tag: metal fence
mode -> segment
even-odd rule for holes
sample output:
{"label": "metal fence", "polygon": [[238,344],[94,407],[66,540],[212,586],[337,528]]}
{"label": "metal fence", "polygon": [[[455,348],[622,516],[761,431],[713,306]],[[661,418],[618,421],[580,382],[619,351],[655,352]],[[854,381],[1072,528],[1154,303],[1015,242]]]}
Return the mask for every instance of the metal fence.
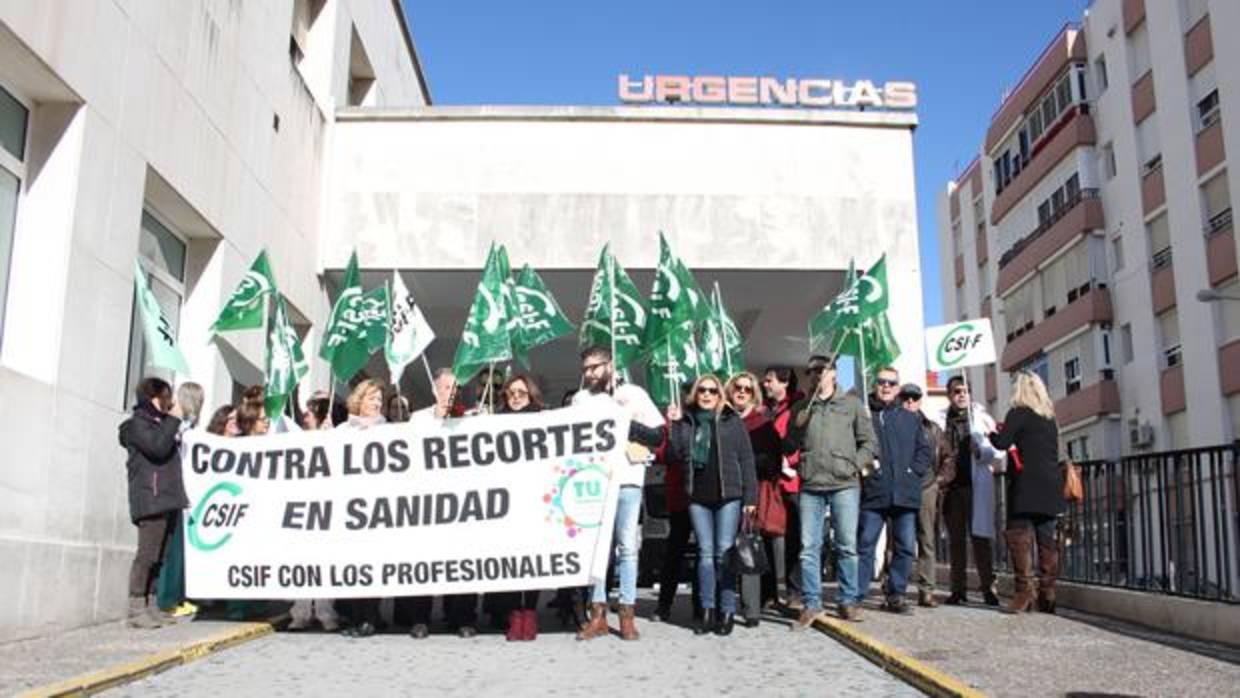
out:
{"label": "metal fence", "polygon": [[[1060,580],[1152,592],[1234,603],[1240,602],[1240,574],[1236,544],[1240,543],[1240,473],[1237,468],[1240,444],[1138,455],[1115,461],[1081,462],[1085,498],[1069,506],[1059,522],[1060,549]],[[1006,518],[1006,477],[1001,473],[996,476],[996,530],[1002,532]],[[1011,570],[1001,533],[995,540],[995,567]],[[941,536],[939,550],[946,552],[946,542]]]}

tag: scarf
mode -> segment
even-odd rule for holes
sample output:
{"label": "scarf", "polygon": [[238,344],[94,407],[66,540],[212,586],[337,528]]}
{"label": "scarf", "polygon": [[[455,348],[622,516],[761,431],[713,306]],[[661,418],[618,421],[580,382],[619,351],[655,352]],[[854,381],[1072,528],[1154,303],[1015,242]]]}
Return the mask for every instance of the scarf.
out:
{"label": "scarf", "polygon": [[692,414],[694,427],[691,454],[691,463],[695,470],[701,469],[709,465],[711,450],[713,446],[716,414],[712,411],[694,408]]}

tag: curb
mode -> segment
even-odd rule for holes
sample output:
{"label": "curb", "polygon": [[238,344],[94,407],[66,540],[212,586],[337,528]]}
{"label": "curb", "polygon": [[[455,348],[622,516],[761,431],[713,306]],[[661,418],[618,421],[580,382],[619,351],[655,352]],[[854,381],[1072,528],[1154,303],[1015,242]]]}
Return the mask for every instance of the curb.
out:
{"label": "curb", "polygon": [[55,696],[70,696],[89,695],[130,683],[203,658],[217,652],[272,634],[276,624],[283,620],[283,615],[266,621],[241,623],[236,627],[226,630],[177,648],[157,652],[95,672],[84,674],[51,684],[34,688],[18,694],[19,698],[47,698]]}
{"label": "curb", "polygon": [[815,621],[815,627],[845,645],[891,674],[930,696],[958,698],[984,698],[985,694],[975,688],[857,630],[849,624],[821,614]]}

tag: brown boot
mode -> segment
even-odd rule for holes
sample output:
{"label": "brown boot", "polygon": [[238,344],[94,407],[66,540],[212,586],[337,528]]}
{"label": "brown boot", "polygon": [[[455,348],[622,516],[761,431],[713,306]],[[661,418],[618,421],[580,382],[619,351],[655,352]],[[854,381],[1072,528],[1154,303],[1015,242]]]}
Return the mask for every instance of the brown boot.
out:
{"label": "brown boot", "polygon": [[628,641],[634,641],[639,639],[640,635],[635,624],[635,607],[632,605],[622,605],[619,610],[620,622],[620,630],[622,639]]}
{"label": "brown boot", "polygon": [[1055,587],[1058,574],[1059,562],[1059,551],[1057,543],[1053,540],[1047,546],[1040,540],[1037,545],[1039,574],[1037,607],[1040,612],[1054,614],[1056,605],[1055,598]]}
{"label": "brown boot", "polygon": [[605,603],[595,603],[590,605],[590,616],[589,620],[580,630],[576,636],[577,640],[589,640],[606,636],[609,631],[606,618],[606,611],[607,607]]}
{"label": "brown boot", "polygon": [[1030,610],[1034,599],[1034,592],[1032,588],[1032,563],[1033,531],[1029,528],[1010,528],[1004,531],[1012,564],[1015,593],[1013,598],[1003,612],[1014,614]]}

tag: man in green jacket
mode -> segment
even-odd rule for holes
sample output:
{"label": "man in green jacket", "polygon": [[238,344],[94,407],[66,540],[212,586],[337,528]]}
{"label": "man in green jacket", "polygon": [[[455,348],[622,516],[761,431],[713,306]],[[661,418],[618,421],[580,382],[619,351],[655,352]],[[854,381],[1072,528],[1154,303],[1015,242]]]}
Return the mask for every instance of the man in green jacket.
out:
{"label": "man in green jacket", "polygon": [[860,620],[857,537],[860,507],[860,487],[863,471],[871,465],[874,457],[874,436],[871,420],[860,400],[841,391],[836,382],[835,357],[814,356],[809,360],[808,373],[815,386],[813,394],[792,407],[792,418],[782,447],[787,454],[800,452],[799,471],[801,482],[798,505],[801,522],[801,570],[804,607],[792,630],[808,628],[822,611],[821,566],[825,515],[829,509],[832,515],[833,541],[839,585],[837,596],[840,617],[852,621]]}

